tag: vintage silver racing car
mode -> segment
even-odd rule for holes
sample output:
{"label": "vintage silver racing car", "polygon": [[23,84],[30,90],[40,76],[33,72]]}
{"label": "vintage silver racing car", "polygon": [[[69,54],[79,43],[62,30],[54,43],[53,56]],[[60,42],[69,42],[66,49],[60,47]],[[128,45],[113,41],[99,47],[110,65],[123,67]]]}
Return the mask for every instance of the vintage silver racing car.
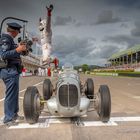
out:
{"label": "vintage silver racing car", "polygon": [[38,122],[39,115],[40,115],[44,108],[45,103],[46,103],[48,110],[51,115],[66,117],[79,117],[83,115],[87,114],[90,104],[91,100],[93,103],[94,110],[96,110],[98,114],[101,121],[104,122],[108,122],[110,118],[111,108],[111,98],[109,89],[107,85],[100,85],[99,91],[95,95],[94,90],[94,83],[92,79],[90,78],[89,77],[83,85],[80,79],[79,75],[76,70],[74,70],[72,65],[68,64],[63,67],[64,68],[63,72],[59,74],[57,83],[56,84],[54,89],[53,86],[50,80],[51,79],[45,79],[43,83],[43,97],[41,97],[39,93],[37,88],[34,86],[28,87],[25,93],[23,103],[23,108],[26,121],[30,124],[33,124]]}

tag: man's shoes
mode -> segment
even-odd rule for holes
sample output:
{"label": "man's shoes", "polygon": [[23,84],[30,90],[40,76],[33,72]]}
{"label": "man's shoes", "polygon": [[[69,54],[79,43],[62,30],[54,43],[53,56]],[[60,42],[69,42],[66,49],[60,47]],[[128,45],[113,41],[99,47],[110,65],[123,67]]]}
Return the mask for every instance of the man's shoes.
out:
{"label": "man's shoes", "polygon": [[15,120],[11,120],[7,122],[4,122],[4,124],[8,126],[8,127],[18,125],[18,121],[17,123]]}
{"label": "man's shoes", "polygon": [[[24,121],[24,117],[23,116],[19,116],[17,113],[13,119],[8,121],[4,121],[4,118],[1,118],[1,125],[7,125],[8,127],[18,125],[18,123]],[[2,120],[3,120],[3,121],[2,122]]]}

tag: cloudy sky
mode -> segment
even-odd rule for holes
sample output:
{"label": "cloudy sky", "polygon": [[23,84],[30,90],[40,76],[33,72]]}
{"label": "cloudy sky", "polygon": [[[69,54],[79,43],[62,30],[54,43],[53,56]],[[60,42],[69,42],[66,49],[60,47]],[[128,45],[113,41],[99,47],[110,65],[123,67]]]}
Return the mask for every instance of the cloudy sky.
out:
{"label": "cloudy sky", "polygon": [[87,63],[88,64],[99,65],[103,65],[107,63],[107,59],[113,54],[131,47],[136,44],[140,44],[140,0],[23,0],[5,0],[0,2],[0,21],[7,16],[12,16],[25,19],[29,21],[28,26],[28,30],[33,34],[39,35],[38,24],[39,17],[46,18],[46,5],[53,4],[54,6],[54,10],[52,14],[53,48],[52,55],[56,55],[60,59],[61,63],[70,62],[74,64],[74,65]]}

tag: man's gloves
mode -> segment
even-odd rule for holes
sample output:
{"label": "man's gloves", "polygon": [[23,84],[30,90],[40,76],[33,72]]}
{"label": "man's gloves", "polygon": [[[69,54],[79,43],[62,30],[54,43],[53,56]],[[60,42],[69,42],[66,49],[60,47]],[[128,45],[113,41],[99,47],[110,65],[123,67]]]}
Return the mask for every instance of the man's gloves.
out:
{"label": "man's gloves", "polygon": [[27,50],[26,45],[26,43],[22,42],[20,43],[19,43],[18,47],[16,49],[17,52],[20,53]]}

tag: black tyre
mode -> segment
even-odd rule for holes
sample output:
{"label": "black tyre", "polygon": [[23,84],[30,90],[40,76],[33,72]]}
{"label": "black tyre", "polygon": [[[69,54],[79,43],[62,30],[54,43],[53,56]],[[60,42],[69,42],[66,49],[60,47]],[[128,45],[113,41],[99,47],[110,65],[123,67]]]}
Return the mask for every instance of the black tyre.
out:
{"label": "black tyre", "polygon": [[98,104],[99,102],[97,113],[98,111],[98,114],[102,122],[108,122],[110,118],[111,110],[111,98],[110,91],[107,85],[101,85],[99,89],[98,97],[99,101]]}
{"label": "black tyre", "polygon": [[28,87],[26,91],[24,96],[23,105],[24,115],[26,120],[29,124],[33,124],[37,122],[40,114],[40,96],[38,91],[36,87],[32,86],[30,87]]}
{"label": "black tyre", "polygon": [[44,100],[46,100],[50,99],[51,95],[52,97],[53,89],[52,84],[50,80],[51,79],[45,79],[43,83],[43,94]]}
{"label": "black tyre", "polygon": [[90,78],[88,78],[86,82],[86,89],[85,93],[87,97],[87,98],[92,99],[93,99],[94,95],[94,83],[92,79]]}

